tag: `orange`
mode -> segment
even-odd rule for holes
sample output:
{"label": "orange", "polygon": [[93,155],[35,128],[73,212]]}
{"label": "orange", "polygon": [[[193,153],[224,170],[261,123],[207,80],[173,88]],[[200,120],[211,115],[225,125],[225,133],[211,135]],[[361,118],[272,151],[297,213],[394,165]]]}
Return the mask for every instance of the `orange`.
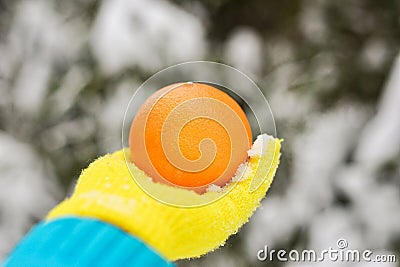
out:
{"label": "orange", "polygon": [[169,85],[157,91],[146,100],[137,113],[131,125],[129,140],[132,160],[135,165],[142,170],[156,182],[160,182],[193,190],[199,193],[204,193],[208,185],[212,184],[223,186],[231,179],[239,165],[246,160],[248,150],[252,143],[252,136],[250,126],[245,114],[236,101],[222,91],[206,84],[188,82]]}

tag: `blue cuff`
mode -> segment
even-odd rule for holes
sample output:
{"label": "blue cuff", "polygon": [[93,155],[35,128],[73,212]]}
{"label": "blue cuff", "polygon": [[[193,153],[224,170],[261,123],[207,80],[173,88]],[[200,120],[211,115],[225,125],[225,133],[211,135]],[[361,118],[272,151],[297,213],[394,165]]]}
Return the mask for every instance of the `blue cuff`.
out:
{"label": "blue cuff", "polygon": [[95,219],[73,217],[69,217],[47,222],[43,222],[34,227],[17,246],[14,251],[10,254],[2,266],[7,267],[23,267],[27,266],[32,267],[81,267],[96,266],[96,267],[143,266],[172,267],[176,265],[167,261],[140,240],[135,237],[130,235],[114,226]]}

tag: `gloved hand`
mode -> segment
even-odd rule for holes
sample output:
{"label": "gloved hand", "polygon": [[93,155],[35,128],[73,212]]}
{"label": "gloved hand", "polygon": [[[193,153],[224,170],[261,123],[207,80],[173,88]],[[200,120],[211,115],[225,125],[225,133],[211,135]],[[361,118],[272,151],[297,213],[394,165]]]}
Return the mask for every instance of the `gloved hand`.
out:
{"label": "gloved hand", "polygon": [[[152,182],[144,173],[133,165],[127,166],[125,155],[129,158],[129,152],[123,150],[101,157],[92,163],[82,172],[72,196],[66,199],[52,210],[47,217],[45,222],[38,226],[25,238],[11,255],[4,266],[25,266],[21,257],[28,261],[31,256],[32,264],[27,266],[36,266],[32,258],[39,257],[46,265],[40,266],[131,266],[169,266],[169,261],[200,256],[220,246],[246,222],[260,203],[272,181],[279,163],[280,151],[280,140],[263,135],[258,138],[253,147],[263,148],[257,142],[267,142],[266,150],[251,154],[247,166],[241,179],[230,183],[223,187],[221,192],[210,191],[200,195],[192,191]],[[132,178],[131,172],[137,179],[141,179],[158,192],[172,199],[191,200],[215,199],[216,194],[227,194],[211,203],[197,207],[183,208],[163,203],[146,194]],[[44,255],[47,248],[51,255]],[[63,263],[57,262],[62,257]],[[67,240],[74,239],[73,243]],[[44,247],[39,243],[45,243]]]}

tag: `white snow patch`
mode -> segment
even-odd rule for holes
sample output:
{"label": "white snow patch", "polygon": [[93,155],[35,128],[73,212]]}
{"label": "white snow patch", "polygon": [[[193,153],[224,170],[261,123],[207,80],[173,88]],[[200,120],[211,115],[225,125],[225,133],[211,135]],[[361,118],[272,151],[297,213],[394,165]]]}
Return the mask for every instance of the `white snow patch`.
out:
{"label": "white snow patch", "polygon": [[222,191],[222,187],[221,187],[217,185],[211,184],[211,186],[210,184],[206,190],[208,192],[220,192]]}
{"label": "white snow patch", "polygon": [[226,45],[225,53],[225,57],[227,62],[240,70],[252,75],[259,75],[261,72],[263,59],[262,50],[263,45],[262,40],[258,34],[250,28],[243,27],[234,31],[230,37]]}
{"label": "white snow patch", "polygon": [[0,258],[7,254],[33,223],[33,219],[42,219],[51,207],[55,205],[59,193],[56,185],[54,182],[54,174],[45,165],[29,145],[17,141],[13,137],[0,131],[0,168],[1,172],[0,187],[0,210],[1,214],[0,229]]}
{"label": "white snow patch", "polygon": [[396,60],[390,76],[385,88],[378,107],[378,111],[376,115],[366,126],[360,138],[359,145],[356,152],[356,159],[366,166],[370,169],[376,169],[384,163],[394,158],[400,154],[400,104],[400,54]]}
{"label": "white snow patch", "polygon": [[203,26],[200,20],[170,2],[157,0],[113,0],[111,1],[103,1],[92,31],[91,42],[93,49],[103,71],[107,74],[114,74],[128,67],[138,67],[145,71],[154,72],[166,66],[186,61],[202,59],[205,53],[206,45]]}
{"label": "white snow patch", "polygon": [[273,137],[269,135],[265,134],[262,134],[258,136],[254,142],[251,148],[247,153],[249,157],[258,157],[262,155],[268,148],[268,145],[269,141],[273,140]]}

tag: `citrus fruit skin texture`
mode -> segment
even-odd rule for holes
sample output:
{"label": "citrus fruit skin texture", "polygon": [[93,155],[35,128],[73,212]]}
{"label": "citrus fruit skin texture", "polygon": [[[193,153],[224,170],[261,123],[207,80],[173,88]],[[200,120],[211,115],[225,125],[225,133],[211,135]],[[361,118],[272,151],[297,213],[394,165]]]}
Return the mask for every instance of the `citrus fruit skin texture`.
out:
{"label": "citrus fruit skin texture", "polygon": [[157,91],[146,100],[137,113],[131,125],[129,140],[132,162],[151,177],[153,181],[193,190],[199,193],[204,193],[209,184],[224,186],[234,175],[238,166],[247,159],[247,151],[252,143],[252,136],[250,126],[245,114],[237,102],[224,92],[209,85],[198,83],[179,83],[169,85]]}

